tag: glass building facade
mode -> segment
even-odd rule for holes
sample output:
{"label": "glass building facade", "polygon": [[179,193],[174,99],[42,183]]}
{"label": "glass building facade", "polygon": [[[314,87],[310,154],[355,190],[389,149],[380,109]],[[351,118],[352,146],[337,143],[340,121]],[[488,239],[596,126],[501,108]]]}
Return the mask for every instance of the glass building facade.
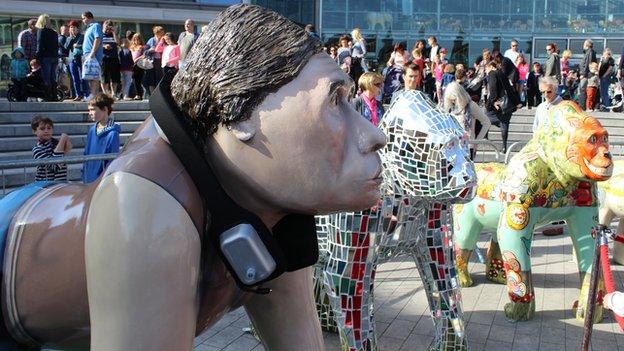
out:
{"label": "glass building facade", "polygon": [[[424,39],[435,34],[441,46],[447,48],[452,62],[472,63],[481,53],[483,48],[506,50],[511,39],[517,39],[520,43],[520,48],[534,60],[541,60],[545,55],[546,42],[555,41],[561,50],[570,48],[577,59],[582,53],[582,41],[587,38],[594,39],[596,51],[600,52],[605,46],[610,47],[617,56],[621,53],[624,35],[624,0],[405,0],[355,0],[277,1],[251,1],[274,9],[301,23],[314,23],[323,40],[329,44],[335,43],[340,35],[348,33],[355,27],[359,27],[367,40],[370,58],[384,63],[394,43],[403,42],[411,49],[417,39]],[[295,3],[306,10],[282,11],[283,3]],[[314,22],[300,14],[316,13]]]}

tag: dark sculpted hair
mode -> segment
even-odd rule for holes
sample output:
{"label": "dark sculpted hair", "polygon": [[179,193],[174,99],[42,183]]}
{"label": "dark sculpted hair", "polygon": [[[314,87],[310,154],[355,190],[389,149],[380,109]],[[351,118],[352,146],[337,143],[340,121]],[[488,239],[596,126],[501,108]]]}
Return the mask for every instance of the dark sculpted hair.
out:
{"label": "dark sculpted hair", "polygon": [[249,119],[253,111],[269,94],[277,91],[283,86],[295,79],[312,56],[323,51],[323,46],[321,41],[309,35],[299,26],[277,13],[258,6],[241,4],[229,7],[214,19],[194,45],[187,58],[186,68],[178,72],[171,83],[171,94],[180,109],[198,130],[200,137],[206,137],[215,132],[220,124],[228,125]]}

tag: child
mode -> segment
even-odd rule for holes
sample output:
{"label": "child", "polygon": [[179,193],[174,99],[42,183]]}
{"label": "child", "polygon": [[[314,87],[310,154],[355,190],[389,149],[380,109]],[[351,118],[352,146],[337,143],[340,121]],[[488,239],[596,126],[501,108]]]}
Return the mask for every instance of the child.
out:
{"label": "child", "polygon": [[41,66],[38,61],[39,60],[34,59],[30,61],[31,72],[27,75],[26,79],[27,83],[37,89],[43,89],[43,79],[41,70]]}
{"label": "child", "polygon": [[442,78],[444,74],[444,71],[446,64],[445,60],[443,58],[446,53],[446,49],[441,49],[439,54],[435,56],[432,66],[433,75],[435,79],[436,98],[439,106],[443,103],[442,94]]}
{"label": "child", "polygon": [[[85,146],[84,155],[116,153],[119,151],[119,141],[120,125],[115,123],[110,116],[114,101],[112,97],[103,93],[99,93],[94,98],[90,100],[88,105],[89,115],[95,122],[88,132],[86,145]],[[97,179],[107,166],[109,161],[98,160],[85,162],[82,173],[82,179],[84,183],[89,183]]]}
{"label": "child", "polygon": [[165,43],[168,44],[163,48],[162,61],[162,65],[164,73],[169,73],[170,71],[177,72],[179,66],[180,54],[180,49],[172,33],[168,32],[164,36]]}
{"label": "child", "polygon": [[539,79],[542,74],[541,64],[538,61],[533,64],[533,71],[528,74],[527,81],[527,104],[529,110],[533,107],[537,107],[541,103],[542,97],[539,88]]}
{"label": "child", "polygon": [[[71,151],[72,145],[67,135],[63,133],[60,138],[60,140],[52,137],[53,133],[53,123],[49,118],[39,115],[35,115],[31,121],[31,127],[37,139],[37,143],[32,149],[34,159],[58,158],[63,157]],[[65,164],[50,164],[48,165],[39,165],[36,172],[35,181],[67,181],[67,169]]]}
{"label": "child", "polygon": [[449,84],[455,80],[455,72],[456,70],[454,65],[452,64],[447,64],[444,69],[444,73],[442,77],[442,87],[444,88]]}
{"label": "child", "polygon": [[132,53],[129,48],[131,44],[127,38],[122,39],[121,49],[118,54],[120,63],[120,68],[122,87],[123,99],[127,101],[132,99],[129,95],[132,82],[134,62],[133,58]]}
{"label": "child", "polygon": [[16,91],[16,97],[18,101],[26,101],[26,78],[29,71],[29,63],[25,57],[23,47],[16,47],[12,53],[12,58],[10,67],[11,77],[15,87]]}
{"label": "child", "polygon": [[442,87],[441,92],[441,96],[439,99],[439,104],[443,106],[444,98],[444,92],[448,84],[449,84],[455,80],[455,66],[452,64],[446,64],[444,67],[444,72],[442,77],[441,86]]}
{"label": "child", "polygon": [[600,83],[600,79],[598,73],[598,63],[592,62],[589,66],[588,84],[587,89],[586,106],[586,110],[595,111],[597,99],[599,95],[598,91]]}

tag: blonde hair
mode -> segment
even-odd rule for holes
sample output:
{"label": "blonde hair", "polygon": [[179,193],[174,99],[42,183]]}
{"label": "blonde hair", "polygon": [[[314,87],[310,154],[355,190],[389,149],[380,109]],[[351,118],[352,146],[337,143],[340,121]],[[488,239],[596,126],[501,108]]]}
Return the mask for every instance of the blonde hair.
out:
{"label": "blonde hair", "polygon": [[466,91],[457,81],[453,81],[445,87],[444,96],[444,106],[446,110],[455,114],[465,109],[469,104],[471,100],[470,95]]}
{"label": "blonde hair", "polygon": [[570,58],[572,55],[572,51],[568,49],[567,49],[563,51],[562,56],[564,58]]}
{"label": "blonde hair", "polygon": [[159,34],[161,34],[161,36],[164,36],[165,32],[164,28],[161,26],[154,26],[152,30],[154,35]]}
{"label": "blonde hair", "polygon": [[412,51],[412,56],[415,58],[420,58],[424,55],[422,55],[422,50],[419,48],[415,47]]}
{"label": "blonde hair", "polygon": [[359,77],[358,83],[358,87],[363,91],[371,90],[374,85],[378,83],[383,83],[383,76],[378,73],[374,72],[367,72],[363,74]]}
{"label": "blonde hair", "polygon": [[444,68],[444,73],[454,73],[455,71],[455,66],[452,64],[447,64]]}
{"label": "blonde hair", "polygon": [[589,64],[589,68],[592,69],[597,69],[598,67],[598,63],[596,62],[592,62]]}
{"label": "blonde hair", "polygon": [[36,23],[35,26],[36,28],[41,29],[45,28],[50,26],[50,16],[47,14],[41,14],[38,18]]}
{"label": "blonde hair", "polygon": [[360,41],[364,39],[361,33],[359,28],[357,27],[353,29],[351,33],[351,37],[352,37],[354,41]]}
{"label": "blonde hair", "polygon": [[610,48],[606,48],[603,50],[603,54],[609,53],[607,54],[612,54],[612,52]]}

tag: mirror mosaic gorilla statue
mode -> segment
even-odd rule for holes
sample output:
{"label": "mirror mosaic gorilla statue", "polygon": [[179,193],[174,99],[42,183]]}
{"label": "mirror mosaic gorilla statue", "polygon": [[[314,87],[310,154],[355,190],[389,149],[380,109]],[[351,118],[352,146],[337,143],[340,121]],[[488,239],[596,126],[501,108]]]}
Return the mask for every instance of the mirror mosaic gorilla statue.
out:
{"label": "mirror mosaic gorilla statue", "polygon": [[400,255],[409,255],[414,259],[424,286],[435,326],[436,336],[431,346],[434,350],[466,350],[465,323],[462,316],[461,295],[455,271],[449,205],[469,201],[474,196],[473,187],[477,184],[474,166],[468,158],[467,134],[452,115],[443,113],[422,93],[417,91],[406,91],[397,97],[381,121],[380,128],[387,136],[388,144],[380,151],[384,172],[382,195],[376,207],[360,212],[349,212],[317,217],[321,250],[321,258],[315,269],[317,304],[323,326],[328,329],[338,328],[343,350],[378,350],[375,333],[373,284],[377,265]]}
{"label": "mirror mosaic gorilla statue", "polygon": [[[576,318],[583,320],[588,293],[594,244],[591,234],[593,227],[598,224],[598,205],[596,191],[596,183],[610,178],[613,168],[608,141],[608,133],[597,119],[584,113],[575,102],[565,101],[550,109],[548,117],[527,145],[513,156],[507,167],[500,164],[481,164],[477,169],[479,183],[475,199],[464,205],[457,205],[453,208],[457,251],[457,267],[462,286],[470,286],[472,282],[468,270],[468,261],[482,229],[490,229],[496,231],[488,251],[487,275],[491,280],[506,282],[510,301],[505,307],[505,315],[512,320],[530,320],[535,312],[534,290],[532,285],[530,256],[534,227],[558,220],[565,220],[574,246],[582,283],[581,292],[577,303],[574,307]],[[601,320],[602,306],[597,305],[594,320]]]}
{"label": "mirror mosaic gorilla statue", "polygon": [[[240,289],[218,251],[206,237],[215,223],[223,220],[206,212],[210,198],[200,196],[198,181],[173,150],[177,143],[151,116],[138,129],[119,155],[96,182],[88,185],[66,184],[38,184],[11,194],[0,203],[0,228],[6,229],[6,246],[2,276],[3,341],[7,344],[60,349],[123,350],[192,350],[194,337],[220,319],[228,311],[244,305],[267,350],[280,351],[325,349],[314,303],[311,267],[287,272],[262,285],[271,293],[257,294]],[[381,164],[377,150],[385,145],[385,135],[355,112],[347,100],[352,82],[322,50],[322,43],[282,16],[254,5],[236,5],[224,11],[212,21],[191,50],[186,68],[163,81],[150,102],[154,116],[158,117],[153,106],[162,106],[177,123],[190,126],[192,144],[182,145],[202,156],[227,197],[277,235],[298,239],[304,231],[312,232],[314,254],[317,246],[313,215],[341,211],[354,211],[372,207],[379,198]],[[281,222],[290,217],[307,219],[291,230],[276,232]]]}

